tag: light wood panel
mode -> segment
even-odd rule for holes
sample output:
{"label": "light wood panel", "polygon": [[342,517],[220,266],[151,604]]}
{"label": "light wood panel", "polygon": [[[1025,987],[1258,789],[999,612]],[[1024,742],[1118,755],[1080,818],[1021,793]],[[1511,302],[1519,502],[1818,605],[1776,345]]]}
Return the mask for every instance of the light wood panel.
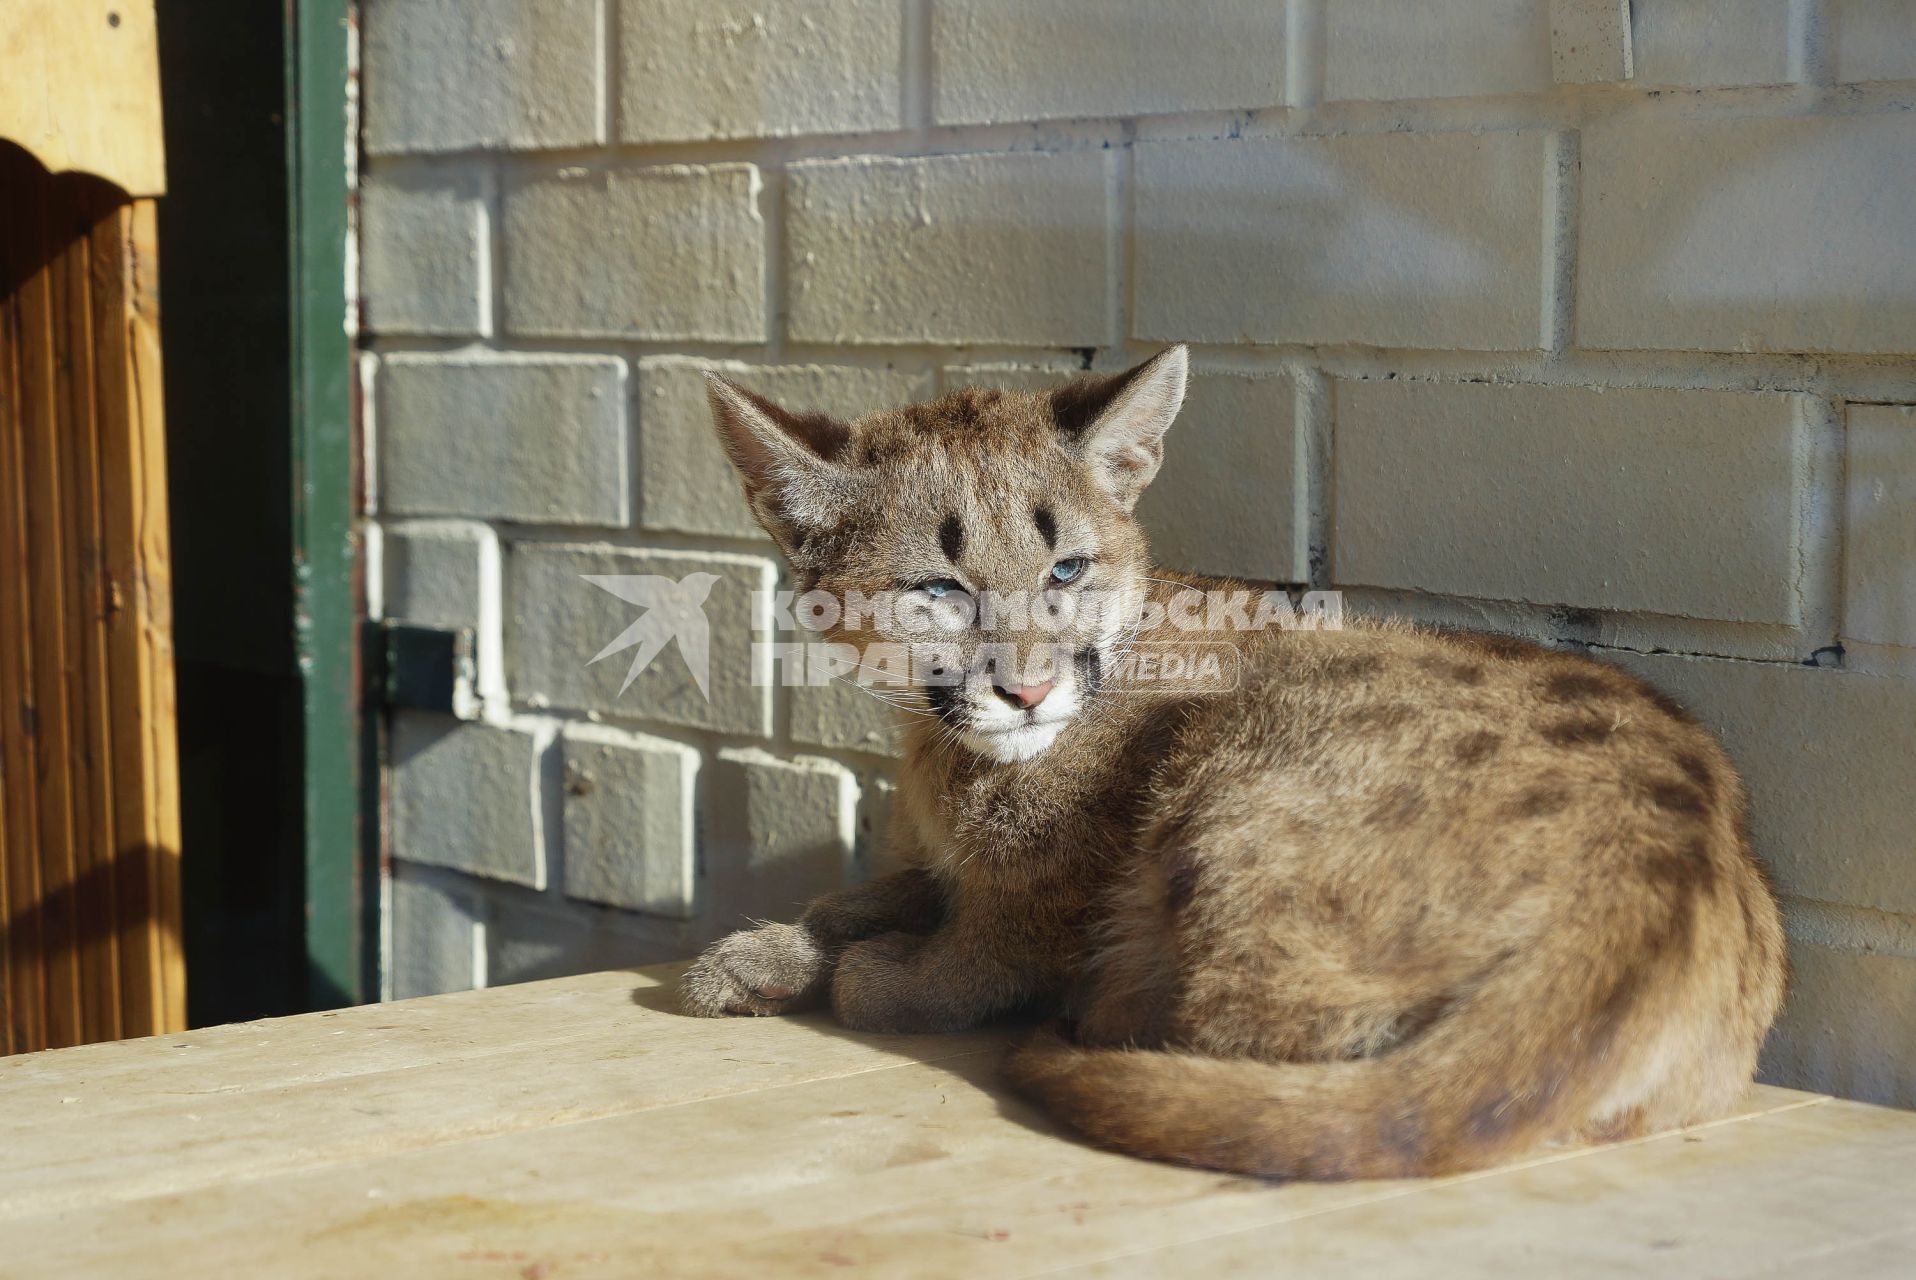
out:
{"label": "light wood panel", "polygon": [[34,1276],[205,1275],[477,1277],[776,1276],[972,1277],[1070,1274],[1329,1277],[1820,1275],[1902,1277],[1916,1238],[1916,1198],[1909,1195],[1916,1115],[1757,1087],[1735,1112],[1707,1125],[1608,1148],[1551,1151],[1503,1169],[1439,1180],[1277,1185],[1132,1160],[1077,1144],[1001,1088],[996,1063],[1010,1033],[899,1037],[850,1034],[823,1017],[701,1021],[672,1011],[676,968],[661,966],[78,1049],[0,1062],[0,1148],[10,1152],[0,1204],[1,1269]]}
{"label": "light wood panel", "polygon": [[155,197],[165,190],[154,0],[0,0],[0,136],[27,148],[52,172],[83,171],[105,178],[133,196]]}
{"label": "light wood panel", "polygon": [[0,859],[5,1003],[2,1048],[10,1052],[172,1030],[185,1025],[178,891],[179,829],[153,207],[94,177],[48,174],[23,150],[0,141],[0,792]]}

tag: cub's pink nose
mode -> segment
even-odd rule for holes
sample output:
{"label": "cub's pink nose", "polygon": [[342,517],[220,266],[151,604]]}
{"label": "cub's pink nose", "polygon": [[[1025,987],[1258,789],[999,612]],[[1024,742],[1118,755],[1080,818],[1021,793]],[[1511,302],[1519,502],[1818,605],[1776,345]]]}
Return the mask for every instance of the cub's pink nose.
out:
{"label": "cub's pink nose", "polygon": [[1023,709],[1028,710],[1040,705],[1056,685],[1055,679],[1040,684],[1021,686],[1013,688],[994,686],[997,693],[1008,702]]}

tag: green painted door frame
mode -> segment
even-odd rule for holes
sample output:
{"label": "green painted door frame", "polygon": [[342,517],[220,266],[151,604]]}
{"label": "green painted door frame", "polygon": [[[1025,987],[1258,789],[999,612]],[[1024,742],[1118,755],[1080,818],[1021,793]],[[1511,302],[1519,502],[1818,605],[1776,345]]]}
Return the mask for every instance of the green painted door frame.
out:
{"label": "green painted door frame", "polygon": [[358,145],[351,110],[349,48],[355,19],[352,0],[287,0],[288,171],[291,253],[294,591],[297,657],[303,689],[303,781],[306,956],[310,1005],[322,1009],[378,998],[378,881],[376,861],[377,793],[376,717],[366,716],[361,641],[365,599],[358,515],[360,485],[348,273],[353,161]]}

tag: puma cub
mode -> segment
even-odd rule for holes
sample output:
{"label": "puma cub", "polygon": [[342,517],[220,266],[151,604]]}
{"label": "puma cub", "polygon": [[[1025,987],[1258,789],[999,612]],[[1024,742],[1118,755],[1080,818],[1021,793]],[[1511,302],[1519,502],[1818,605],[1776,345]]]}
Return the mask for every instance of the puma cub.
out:
{"label": "puma cub", "polygon": [[[715,375],[708,382],[718,431],[754,511],[808,590],[900,594],[897,613],[842,617],[830,640],[938,651],[926,680],[897,694],[909,734],[891,835],[910,870],[817,898],[794,924],[769,924],[719,940],[684,975],[681,1000],[693,1014],[775,1015],[827,1003],[845,1026],[873,1031],[953,1031],[1035,1001],[1064,1015],[1008,1058],[1012,1084],[1095,1142],[1143,1156],[1268,1177],[1363,1178],[1445,1173],[1505,1160],[1547,1142],[1605,1141],[1698,1120],[1730,1106],[1746,1086],[1785,985],[1783,938],[1776,902],[1746,842],[1742,784],[1718,744],[1675,703],[1616,668],[1516,640],[1360,622],[1341,630],[1182,629],[1177,593],[1249,586],[1153,569],[1131,508],[1155,472],[1186,385],[1187,353],[1177,346],[1130,371],[1035,395],[972,389],[850,422],[792,413]],[[1181,692],[1126,668],[1127,653],[1230,646],[1235,687]],[[931,634],[904,626],[909,601],[941,606],[1021,591],[1059,608],[1065,623],[960,610]],[[1143,600],[1145,609],[1072,617],[1062,604],[1098,592]]]}

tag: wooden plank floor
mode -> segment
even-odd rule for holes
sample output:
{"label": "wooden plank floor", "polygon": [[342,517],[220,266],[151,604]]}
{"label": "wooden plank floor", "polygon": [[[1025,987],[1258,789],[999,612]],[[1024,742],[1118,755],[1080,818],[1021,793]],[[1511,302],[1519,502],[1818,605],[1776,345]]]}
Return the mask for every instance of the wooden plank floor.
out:
{"label": "wooden plank floor", "polygon": [[0,1276],[404,1275],[410,1277],[1227,1275],[1342,1276],[1908,1276],[1916,1252],[1916,1115],[1759,1086],[1735,1115],[1688,1131],[1593,1151],[1557,1152],[1504,1170],[1426,1182],[1272,1185],[1132,1161],[1072,1143],[996,1086],[999,1033],[927,1038],[853,1036],[821,1018],[701,1021],[672,1012],[673,968],[621,972],[0,1059]]}

